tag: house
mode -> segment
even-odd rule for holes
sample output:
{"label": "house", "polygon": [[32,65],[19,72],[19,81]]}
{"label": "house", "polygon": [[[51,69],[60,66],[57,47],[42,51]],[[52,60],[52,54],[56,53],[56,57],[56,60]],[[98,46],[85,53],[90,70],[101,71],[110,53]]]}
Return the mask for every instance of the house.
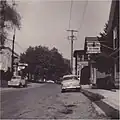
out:
{"label": "house", "polygon": [[[0,78],[0,87],[7,87],[7,81],[11,79],[11,72],[12,68],[11,64],[12,60],[12,52],[11,48],[7,47],[4,47],[0,48],[0,73],[1,71]],[[14,74],[13,72],[14,76],[17,72],[17,65],[19,61],[19,55],[18,54],[14,52]]]}
{"label": "house", "polygon": [[[0,50],[0,70],[6,72],[9,68],[12,69],[11,67],[12,67],[11,65],[12,59],[11,55],[12,57],[12,52],[11,48],[7,47],[4,47],[4,48]],[[19,55],[18,54],[14,52],[14,66],[16,66],[19,61]]]}

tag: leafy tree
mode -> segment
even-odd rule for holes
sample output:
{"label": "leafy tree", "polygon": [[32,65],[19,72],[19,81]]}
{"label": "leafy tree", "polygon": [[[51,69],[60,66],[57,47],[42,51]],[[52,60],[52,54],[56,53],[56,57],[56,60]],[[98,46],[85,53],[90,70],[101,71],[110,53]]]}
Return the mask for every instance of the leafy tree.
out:
{"label": "leafy tree", "polygon": [[105,46],[109,45],[108,44],[107,38],[108,39],[107,35],[108,23],[106,23],[104,28],[103,31],[104,32],[100,32],[100,36],[97,36],[99,41],[101,44],[101,50],[102,52],[107,50]]}
{"label": "leafy tree", "polygon": [[12,6],[8,4],[7,0],[1,0],[0,3],[0,45],[2,45],[3,46],[7,37],[8,33],[7,31],[14,28],[13,27],[13,26],[19,29],[20,29],[20,18],[21,18],[19,14],[17,12]]}
{"label": "leafy tree", "polygon": [[21,62],[29,63],[28,64],[28,71],[30,74],[34,74],[37,80],[39,78],[44,79],[42,78],[57,80],[62,76],[65,74],[70,73],[70,64],[69,60],[63,58],[63,57],[58,51],[56,48],[52,48],[50,51],[47,47],[43,46],[37,46],[35,47],[29,47],[26,51],[25,53],[21,54]]}
{"label": "leafy tree", "polygon": [[[107,31],[108,27],[108,23],[106,23],[104,29],[104,31],[102,32],[100,32],[100,36],[97,36],[99,41],[101,45],[101,54],[100,55],[96,55],[92,56],[92,60],[93,58],[96,62],[96,66],[100,72],[108,72],[108,71],[113,65],[113,59],[110,57],[109,56],[110,52],[111,54],[112,49],[110,49],[111,45],[109,41],[110,40],[110,36],[109,36]],[[104,64],[104,68],[103,66]]]}
{"label": "leafy tree", "polygon": [[106,23],[104,27],[103,32],[100,32],[100,36],[97,36],[99,41],[100,41],[101,45],[101,51],[107,53],[108,54],[112,52],[113,51],[112,47],[113,43],[111,43],[112,39],[111,41],[112,37],[112,33],[110,32],[111,33],[106,32],[108,31],[108,23]]}

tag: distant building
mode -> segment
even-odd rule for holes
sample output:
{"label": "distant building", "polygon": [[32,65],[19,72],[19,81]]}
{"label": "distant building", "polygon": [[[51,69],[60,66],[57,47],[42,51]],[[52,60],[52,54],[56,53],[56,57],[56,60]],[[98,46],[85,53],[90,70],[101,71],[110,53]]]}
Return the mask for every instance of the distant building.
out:
{"label": "distant building", "polygon": [[85,68],[83,67],[88,66],[88,56],[86,55],[84,50],[76,50],[74,51],[75,63],[75,74],[79,76],[81,75],[81,72],[82,68]]}
{"label": "distant building", "polygon": [[28,76],[27,73],[28,75],[27,68],[28,64],[24,63],[20,63],[20,61],[17,68],[17,74],[23,77],[24,78]]}

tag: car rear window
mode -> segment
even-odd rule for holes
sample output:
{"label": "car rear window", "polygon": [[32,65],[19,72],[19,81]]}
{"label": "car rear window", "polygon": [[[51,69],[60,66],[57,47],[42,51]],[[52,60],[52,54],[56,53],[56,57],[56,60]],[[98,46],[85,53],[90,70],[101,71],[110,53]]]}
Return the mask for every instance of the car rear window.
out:
{"label": "car rear window", "polygon": [[75,76],[71,76],[73,77],[67,77],[63,78],[63,81],[66,80],[74,79],[77,80],[79,79]]}
{"label": "car rear window", "polygon": [[20,79],[20,76],[13,76],[12,79]]}

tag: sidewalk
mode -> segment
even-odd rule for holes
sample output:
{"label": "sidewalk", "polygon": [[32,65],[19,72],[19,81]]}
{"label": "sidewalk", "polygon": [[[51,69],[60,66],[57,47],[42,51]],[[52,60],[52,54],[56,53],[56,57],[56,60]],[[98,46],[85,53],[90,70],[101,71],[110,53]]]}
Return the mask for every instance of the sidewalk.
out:
{"label": "sidewalk", "polygon": [[120,112],[120,98],[119,93],[120,95],[120,90],[116,90],[116,92],[114,91],[105,90],[101,89],[90,89],[92,88],[88,85],[82,85],[82,90],[80,91],[84,94],[90,99],[99,107],[105,112],[107,116],[109,116],[113,118],[117,118],[115,119],[119,118]]}

